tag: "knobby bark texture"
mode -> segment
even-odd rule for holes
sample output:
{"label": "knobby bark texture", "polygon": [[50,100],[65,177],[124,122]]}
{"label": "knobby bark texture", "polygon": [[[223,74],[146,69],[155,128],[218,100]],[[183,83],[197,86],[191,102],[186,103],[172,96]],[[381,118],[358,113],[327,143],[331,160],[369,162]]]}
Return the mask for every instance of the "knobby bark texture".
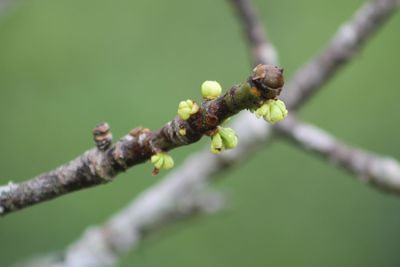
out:
{"label": "knobby bark texture", "polygon": [[[291,135],[297,133],[297,138],[292,139],[303,148],[314,150],[319,153],[319,146],[308,144],[309,141],[324,144],[328,142],[321,139],[326,133],[314,126],[307,124],[308,130],[293,130],[292,121],[295,117],[291,116],[286,124],[286,120],[278,124],[278,128],[272,127],[261,120],[256,119],[253,115],[247,112],[241,112],[233,122],[232,128],[236,129],[240,140],[238,147],[234,150],[227,151],[219,155],[213,155],[208,152],[208,148],[191,156],[178,168],[165,177],[165,179],[136,198],[125,208],[110,218],[108,222],[103,225],[91,228],[59,256],[43,257],[36,261],[24,266],[37,267],[98,267],[114,265],[120,255],[129,250],[135,249],[148,234],[140,236],[142,226],[146,228],[147,234],[158,230],[167,222],[164,217],[174,217],[182,219],[192,218],[193,213],[184,213],[180,212],[179,200],[189,195],[198,195],[192,193],[205,191],[207,185],[216,175],[234,166],[238,162],[242,162],[249,155],[253,155],[254,150],[260,147],[260,143],[268,143],[271,139],[272,128]],[[231,0],[240,10],[244,7],[253,13],[238,11],[239,15],[248,14],[255,17],[254,9],[250,6],[251,2],[247,0]],[[262,62],[275,63],[277,53],[274,52],[275,58],[265,55],[262,60],[255,59],[255,62]],[[311,75],[308,85],[317,84],[318,75]],[[318,60],[318,56],[301,68],[297,73],[301,73],[309,65]],[[341,42],[337,47],[339,56],[341,50],[346,49],[345,42]],[[377,1],[369,1],[361,10],[366,9],[366,6],[375,5]],[[326,72],[336,72],[337,68],[326,68]],[[383,12],[379,16],[387,17],[392,12]],[[150,228],[145,225],[158,225],[159,227]],[[251,47],[257,47],[251,40],[249,43]],[[241,17],[243,23],[251,20]],[[318,81],[320,86],[324,84],[326,80]],[[323,77],[330,77],[329,73]],[[273,48],[272,44],[266,46]],[[198,170],[196,172],[190,171],[194,169]],[[307,137],[312,136],[312,141]],[[284,128],[290,128],[286,132]],[[358,43],[358,47],[362,44]]]}
{"label": "knobby bark texture", "polygon": [[[280,94],[283,84],[282,69],[271,65],[257,65],[250,76],[242,83],[234,86],[223,95],[214,100],[204,100],[198,112],[190,116],[189,120],[182,120],[177,116],[158,131],[151,131],[146,128],[136,128],[111,147],[111,136],[108,125],[100,124],[93,131],[94,138],[98,147],[90,150],[74,160],[54,170],[22,183],[16,184],[10,183],[5,186],[0,187],[0,213],[4,215],[31,205],[63,195],[67,193],[111,181],[116,175],[137,164],[143,163],[156,153],[169,150],[196,142],[204,135],[214,132],[216,127],[230,117],[245,109],[253,109],[259,107],[265,100],[274,99]],[[185,133],[181,135],[183,128]]]}

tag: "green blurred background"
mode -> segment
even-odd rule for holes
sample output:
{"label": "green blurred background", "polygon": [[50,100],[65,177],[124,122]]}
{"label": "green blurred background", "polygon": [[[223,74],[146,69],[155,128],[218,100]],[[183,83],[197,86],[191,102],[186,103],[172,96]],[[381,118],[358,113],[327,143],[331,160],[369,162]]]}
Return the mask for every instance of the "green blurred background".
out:
{"label": "green blurred background", "polygon": [[[218,80],[226,88],[246,77],[250,68],[248,55],[238,22],[227,2],[211,0],[194,1],[62,0],[26,0],[2,12],[0,18],[0,159],[1,165],[0,184],[21,181],[53,168],[73,158],[92,146],[91,129],[97,122],[106,121],[110,123],[115,137],[120,137],[137,125],[157,128],[174,116],[178,101],[190,97],[199,99],[199,85],[206,79]],[[279,141],[263,148],[247,161],[224,174],[215,186],[229,194],[232,202],[230,209],[212,217],[183,223],[144,242],[142,246],[122,259],[120,266],[213,266],[325,266],[400,266],[400,199],[380,192],[362,184],[349,174],[283,141]],[[400,159],[399,90],[400,15],[396,14],[368,44],[364,50],[301,111],[301,117],[320,126],[352,144]],[[130,170],[110,184],[79,192],[10,215],[0,220],[0,266],[7,266],[17,261],[45,252],[61,250],[78,237],[88,225],[101,223],[144,189],[158,182],[167,172],[152,178],[150,164],[143,164]],[[276,0],[256,0],[255,5],[271,38],[279,49],[281,63],[288,78],[302,64],[325,45],[342,22],[350,17],[364,1]],[[179,165],[186,156],[207,144],[209,140],[203,140],[197,144],[171,152]]]}

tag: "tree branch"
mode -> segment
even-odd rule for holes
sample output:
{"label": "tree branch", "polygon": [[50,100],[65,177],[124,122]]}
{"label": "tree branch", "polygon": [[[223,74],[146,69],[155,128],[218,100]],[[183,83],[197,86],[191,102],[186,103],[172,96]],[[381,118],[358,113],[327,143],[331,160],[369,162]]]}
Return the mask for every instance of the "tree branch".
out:
{"label": "tree branch", "polygon": [[285,86],[285,92],[281,95],[289,109],[298,109],[305,102],[336,74],[336,72],[357,54],[363,46],[366,41],[373,36],[373,35],[394,12],[400,4],[395,0],[370,0],[359,9],[350,21],[341,26],[339,30],[325,49],[318,55],[299,69]]}
{"label": "tree branch", "polygon": [[[346,63],[354,57],[368,38],[382,25],[398,6],[400,4],[393,0],[373,0],[368,2],[356,12],[352,20],[342,26],[329,45],[317,56],[297,71],[294,76],[286,85],[282,98],[286,103],[288,107],[296,110],[302,105],[318,90]],[[354,148],[349,145],[336,141],[334,137],[312,125],[303,123],[292,115],[289,120],[283,121],[273,127],[291,139],[298,146],[307,150],[311,150],[340,166],[380,189],[398,194],[400,190],[400,164],[394,159],[377,155],[360,149]],[[272,47],[262,33],[262,29],[249,0],[232,0],[245,27],[247,39],[253,51],[253,61],[262,63],[268,52],[262,52],[256,47]],[[269,45],[263,45],[264,41]],[[270,124],[265,127],[272,127]]]}
{"label": "tree branch", "polygon": [[[83,235],[60,254],[52,254],[48,257],[42,256],[21,266],[27,267],[103,267],[115,265],[119,257],[138,247],[144,239],[150,235],[158,232],[171,224],[203,214],[209,214],[222,208],[224,204],[222,197],[214,192],[209,193],[207,186],[216,176],[215,175],[243,160],[243,159],[260,146],[256,144],[265,140],[269,137],[265,127],[260,127],[259,120],[252,114],[248,112],[243,112],[237,115],[238,119],[231,124],[237,131],[240,141],[236,149],[226,151],[218,155],[210,154],[208,147],[201,151],[193,154],[184,161],[181,166],[172,171],[160,182],[145,191],[124,208],[114,215],[103,225],[93,226],[86,230]],[[268,125],[264,122],[262,126]]]}
{"label": "tree branch", "polygon": [[[144,192],[118,213],[111,217],[109,221],[102,225],[88,228],[80,238],[72,244],[62,253],[40,257],[21,265],[31,267],[35,266],[40,267],[102,267],[115,265],[120,257],[130,250],[137,247],[142,240],[172,224],[185,219],[194,218],[199,215],[213,213],[221,209],[224,204],[222,196],[215,192],[206,191],[203,170],[207,172],[208,170],[199,168],[204,164],[197,159],[211,155],[208,150],[187,160],[184,165],[185,167],[169,174],[167,178]],[[193,172],[194,168],[199,171]]]}
{"label": "tree branch", "polygon": [[243,28],[243,33],[246,37],[247,42],[250,48],[252,56],[253,65],[262,64],[278,64],[278,55],[273,45],[269,40],[256,13],[250,0],[230,0],[234,9],[235,9],[239,19]]}
{"label": "tree branch", "polygon": [[396,194],[400,194],[400,166],[399,162],[392,158],[375,154],[361,149],[355,148],[338,140],[328,133],[312,125],[300,122],[293,115],[289,115],[284,122],[280,123],[277,127],[280,133],[287,137],[300,147],[310,151],[315,152],[332,163],[339,166],[360,177],[361,181],[367,182],[380,189]]}
{"label": "tree branch", "polygon": [[4,15],[2,14],[4,13],[9,9],[12,4],[16,4],[15,3],[13,3],[17,1],[6,0],[2,0],[4,1],[0,1],[0,15]]}
{"label": "tree branch", "polygon": [[[272,127],[261,120],[257,119],[248,112],[241,112],[231,126],[237,130],[240,141],[236,149],[228,151],[216,156],[208,153],[208,149],[194,154],[190,157],[178,168],[157,185],[149,189],[125,208],[115,215],[103,226],[94,227],[68,248],[64,255],[65,259],[52,257],[46,258],[37,265],[28,264],[32,267],[99,267],[112,265],[119,253],[124,253],[129,249],[135,249],[145,235],[136,234],[142,232],[141,227],[148,225],[162,225],[164,216],[171,217],[163,214],[174,214],[172,207],[179,207],[173,204],[181,198],[197,188],[199,193],[211,179],[237,162],[242,161],[244,157],[252,153],[255,149],[260,147],[260,142],[266,143],[270,141]],[[112,261],[96,261],[97,258],[102,258],[101,249],[88,254],[84,253],[83,259],[77,255],[73,255],[82,250],[87,252],[88,246],[79,244],[88,244],[91,238],[93,246],[106,247],[114,243],[118,243],[121,236],[121,242],[125,245],[117,245],[117,252],[111,255]],[[249,0],[230,0],[234,3],[249,5]],[[266,55],[262,60],[269,63],[275,62]],[[147,234],[161,228],[147,228]],[[380,14],[384,17],[389,16],[390,12]],[[316,79],[318,75],[311,75],[310,79]],[[114,239],[113,234],[118,240],[110,242],[109,239]],[[318,81],[321,86],[326,80]],[[317,135],[317,140],[324,135]],[[239,14],[253,14],[249,13],[239,12]],[[346,48],[338,46],[338,50]],[[308,85],[317,83],[310,81]],[[298,106],[303,103],[299,100]],[[285,125],[277,127],[287,127],[284,121]],[[197,172],[192,172],[194,167]],[[329,72],[333,68],[325,70]],[[321,132],[314,127],[315,131]],[[242,8],[241,4],[236,6]],[[371,1],[368,5],[376,1]],[[330,77],[329,73],[325,77]],[[298,73],[303,72],[299,69]],[[296,99],[295,95],[291,97]]]}
{"label": "tree branch", "polygon": [[[83,155],[51,172],[42,175],[21,184],[10,184],[0,187],[0,211],[4,214],[80,189],[104,183],[110,180],[119,173],[136,164],[142,163],[153,154],[155,149],[167,150],[197,141],[207,129],[201,129],[189,133],[193,135],[185,140],[179,137],[177,131],[183,125],[178,121],[174,120],[159,131],[154,133],[142,128],[133,132],[139,136],[127,135],[119,142],[104,152],[94,149],[88,151]],[[342,64],[350,59],[363,43],[392,12],[399,2],[394,0],[373,0],[368,3],[355,15],[354,19],[342,28],[325,51],[297,72],[292,81],[287,86],[288,90],[284,97],[289,107],[296,108],[333,75]],[[268,58],[267,53],[273,55],[273,48],[266,42],[262,42],[263,36],[259,36],[262,32],[257,19],[248,19],[248,16],[254,16],[254,11],[250,8],[248,0],[232,0],[236,4],[245,24],[248,29],[256,28],[249,36],[250,43],[254,43],[253,50],[258,52],[253,54]],[[160,148],[155,148],[148,144],[153,140]],[[138,136],[142,138],[146,142],[139,142]],[[191,125],[182,124],[186,126],[191,130]],[[260,49],[260,47],[269,47],[269,49]]]}
{"label": "tree branch", "polygon": [[[98,148],[92,149],[86,152],[81,156],[55,170],[19,184],[10,183],[5,186],[0,187],[0,211],[2,215],[78,190],[111,181],[116,175],[137,164],[143,163],[156,153],[169,150],[196,142],[204,135],[212,131],[226,119],[245,109],[252,109],[258,107],[260,102],[277,97],[280,93],[283,82],[282,69],[269,65],[258,65],[248,79],[239,85],[235,85],[223,95],[214,100],[204,100],[198,111],[187,120],[182,120],[177,116],[158,131],[153,132],[148,129],[136,128],[114,145],[106,149],[100,146],[105,139],[110,138],[109,129],[101,129],[105,125],[100,125],[93,131]],[[184,129],[184,134],[180,131]]]}

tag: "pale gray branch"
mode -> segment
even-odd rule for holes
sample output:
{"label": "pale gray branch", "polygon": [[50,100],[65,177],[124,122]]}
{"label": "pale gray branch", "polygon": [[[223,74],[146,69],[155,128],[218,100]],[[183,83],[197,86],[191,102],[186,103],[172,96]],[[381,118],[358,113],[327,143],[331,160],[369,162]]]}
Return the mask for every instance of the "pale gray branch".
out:
{"label": "pale gray branch", "polygon": [[162,229],[170,224],[195,215],[214,212],[223,207],[224,201],[222,197],[215,192],[208,192],[207,186],[216,173],[220,172],[237,162],[241,162],[243,158],[259,147],[257,143],[265,140],[270,136],[264,123],[258,125],[259,120],[246,112],[238,115],[240,119],[235,121],[232,126],[236,130],[241,141],[236,149],[217,155],[211,154],[207,148],[190,156],[183,164],[168,175],[157,185],[148,189],[133,201],[125,208],[113,216],[103,226],[91,227],[85,231],[84,235],[68,247],[66,251],[57,256],[52,255],[41,257],[23,266],[60,267],[98,267],[113,266],[121,255],[137,247],[145,237]]}
{"label": "pale gray branch", "polygon": [[230,0],[237,13],[243,27],[243,32],[246,37],[249,46],[252,53],[252,57],[253,65],[262,64],[278,64],[278,55],[272,43],[268,40],[267,34],[264,30],[253,6],[250,0]]}
{"label": "pale gray branch", "polygon": [[356,12],[352,19],[346,23],[342,25],[327,47],[318,55],[299,69],[285,86],[285,90],[281,95],[289,109],[297,109],[324,85],[343,66],[359,52],[365,42],[370,39],[373,35],[394,12],[398,6],[395,0],[370,0]]}
{"label": "pale gray branch", "polygon": [[[397,3],[392,0],[371,0],[356,12],[352,20],[343,25],[326,48],[308,63],[299,69],[285,87],[282,97],[289,107],[294,111],[302,105],[318,90],[346,63],[353,58],[361,48],[363,44],[395,10]],[[312,125],[301,123],[295,116],[292,116],[273,127],[265,123],[267,132],[271,128],[277,129],[297,142],[294,143],[303,148],[310,149],[329,159],[334,159],[337,164],[381,189],[399,193],[400,183],[400,170],[398,162],[393,159],[381,156],[334,141],[334,137]],[[274,48],[265,37],[250,0],[230,0],[234,3],[246,31],[246,36],[253,52],[254,62],[263,63],[264,58],[269,54],[278,55],[267,50],[256,49],[260,47],[267,47],[272,50]]]}
{"label": "pale gray branch", "polygon": [[400,194],[400,165],[398,161],[390,157],[378,155],[361,149],[355,148],[338,140],[330,134],[312,125],[298,121],[294,116],[290,116],[277,126],[278,130],[283,133],[298,145],[307,150],[315,152],[328,160],[332,163],[341,167],[358,176],[361,180],[379,188],[393,193]]}

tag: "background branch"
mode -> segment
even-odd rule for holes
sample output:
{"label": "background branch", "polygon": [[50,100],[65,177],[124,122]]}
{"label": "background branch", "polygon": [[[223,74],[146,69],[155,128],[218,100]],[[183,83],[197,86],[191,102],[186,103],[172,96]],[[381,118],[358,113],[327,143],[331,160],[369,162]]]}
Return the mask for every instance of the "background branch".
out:
{"label": "background branch", "polygon": [[315,152],[330,162],[345,169],[359,177],[362,182],[367,182],[376,187],[392,193],[400,194],[400,165],[397,160],[390,157],[378,155],[364,150],[352,147],[352,146],[339,141],[330,134],[312,125],[300,122],[293,115],[286,117],[285,121],[277,125],[278,131],[286,136],[297,145],[306,150]]}
{"label": "background branch", "polygon": [[[298,70],[285,86],[285,91],[281,96],[291,110],[296,110],[302,105],[316,92],[346,63],[354,57],[361,48],[365,41],[373,35],[395,10],[399,4],[392,0],[373,0],[368,2],[356,12],[352,20],[346,23],[341,27],[327,47],[318,55]],[[351,147],[350,145],[339,142],[333,137],[324,131],[313,125],[302,123],[292,114],[289,119],[281,122],[275,126],[266,125],[266,127],[276,129],[293,140],[294,144],[307,151],[312,150],[325,158],[331,163],[335,163],[378,188],[386,191],[398,193],[400,185],[400,168],[398,162],[392,158],[379,156],[369,152]],[[266,59],[277,58],[277,54],[266,36],[253,8],[250,0],[231,0],[238,13],[245,30],[245,34],[253,55],[253,62],[264,63]]]}
{"label": "background branch", "polygon": [[252,57],[253,65],[262,64],[278,64],[278,56],[274,46],[267,37],[267,33],[263,28],[261,23],[251,2],[251,0],[230,0],[232,5],[236,12],[243,28],[243,33],[248,44],[249,45]]}
{"label": "background branch", "polygon": [[311,95],[315,93],[335,75],[337,71],[356,55],[363,46],[366,41],[370,39],[373,35],[394,12],[398,6],[397,0],[370,0],[365,4],[356,12],[351,20],[342,25],[326,48],[318,55],[299,69],[285,86],[285,92],[281,95],[289,109],[297,109],[309,99]]}
{"label": "background branch", "polygon": [[111,217],[109,221],[102,225],[88,228],[79,240],[70,245],[63,254],[53,254],[37,258],[22,266],[59,267],[95,267],[112,266],[116,264],[120,257],[129,251],[138,247],[143,239],[161,230],[171,224],[203,214],[209,214],[220,210],[224,204],[223,197],[218,193],[205,189],[204,175],[201,171],[193,173],[193,169],[197,168],[202,164],[198,161],[199,157],[209,157],[209,151],[203,153],[199,153],[185,162],[184,167],[172,173],[163,181],[145,191],[126,207]]}
{"label": "background branch", "polygon": [[[218,155],[211,154],[207,148],[190,156],[177,168],[169,174],[158,184],[148,189],[135,199],[125,208],[113,216],[103,225],[88,228],[82,236],[67,248],[67,250],[58,256],[52,255],[39,258],[24,265],[32,267],[38,264],[43,267],[95,267],[112,266],[117,262],[118,257],[133,249],[137,248],[141,241],[152,233],[157,232],[172,223],[201,214],[207,214],[218,210],[223,207],[224,202],[223,197],[215,192],[209,193],[207,186],[217,174],[243,160],[242,159],[258,147],[253,139],[260,141],[264,140],[269,136],[264,127],[256,128],[259,121],[254,115],[243,121],[246,111],[238,115],[238,120],[234,121],[232,126],[237,130],[238,137],[244,140],[236,149],[227,151]],[[89,245],[93,243],[98,245]]]}

